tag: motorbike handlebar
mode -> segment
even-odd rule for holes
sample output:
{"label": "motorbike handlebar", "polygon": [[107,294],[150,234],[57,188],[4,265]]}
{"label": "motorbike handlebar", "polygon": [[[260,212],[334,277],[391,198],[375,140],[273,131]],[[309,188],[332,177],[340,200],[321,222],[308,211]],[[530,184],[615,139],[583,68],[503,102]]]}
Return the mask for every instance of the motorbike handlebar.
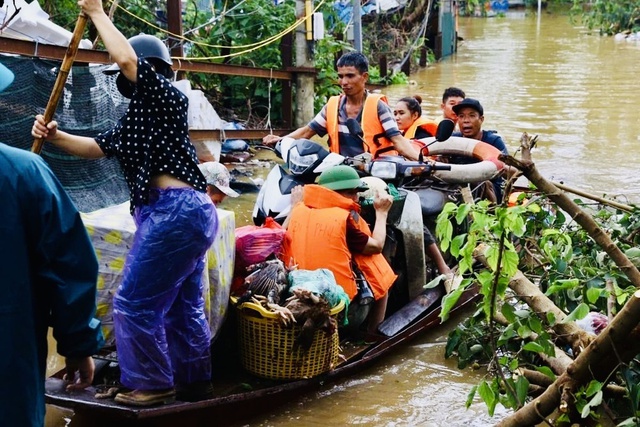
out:
{"label": "motorbike handlebar", "polygon": [[451,169],[451,165],[443,164],[438,164],[433,166],[433,170],[446,170],[450,171]]}

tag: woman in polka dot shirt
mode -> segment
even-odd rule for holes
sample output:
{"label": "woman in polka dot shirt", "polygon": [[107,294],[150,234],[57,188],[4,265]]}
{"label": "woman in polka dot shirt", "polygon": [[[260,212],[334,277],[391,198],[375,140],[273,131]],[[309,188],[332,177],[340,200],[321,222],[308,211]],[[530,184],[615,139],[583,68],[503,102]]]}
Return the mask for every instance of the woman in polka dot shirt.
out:
{"label": "woman in polka dot shirt", "polygon": [[202,297],[202,276],[205,252],[210,247],[218,227],[215,208],[206,193],[206,182],[199,169],[195,149],[188,137],[188,99],[169,80],[173,75],[169,53],[165,45],[154,36],[140,35],[127,40],[116,28],[105,13],[100,0],[79,0],[78,4],[91,19],[115,63],[106,70],[105,74],[117,74],[116,82],[120,92],[131,100],[128,110],[114,128],[93,138],[73,135],[58,129],[56,121],[45,124],[43,117],[37,115],[32,131],[33,136],[45,139],[71,154],[86,158],[117,157],[130,190],[131,211],[137,226],[136,234],[124,268],[124,276],[113,302],[115,332],[122,384],[133,391],[118,393],[116,401],[126,405],[145,406],[174,401],[177,392],[180,400],[197,400],[209,397],[211,390],[210,330],[204,315],[204,301]]}

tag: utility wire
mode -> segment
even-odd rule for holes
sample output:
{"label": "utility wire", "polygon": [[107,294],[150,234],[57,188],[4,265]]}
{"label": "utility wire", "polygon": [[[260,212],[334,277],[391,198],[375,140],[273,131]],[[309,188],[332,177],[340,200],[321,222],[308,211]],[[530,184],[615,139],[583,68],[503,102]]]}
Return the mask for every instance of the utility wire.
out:
{"label": "utility wire", "polygon": [[[252,52],[268,45],[278,40],[288,33],[292,32],[302,23],[306,20],[311,18],[312,14],[316,12],[324,3],[327,0],[321,0],[317,6],[312,10],[310,14],[297,19],[294,23],[277,34],[255,43],[239,46],[226,46],[209,44],[201,42],[197,42],[180,35],[168,31],[136,15],[118,3],[118,8],[122,10],[129,15],[162,33],[168,34],[171,38],[180,40],[191,43],[198,46],[225,49],[245,49],[245,50],[228,54],[208,57],[174,57],[174,59],[191,60],[191,59],[206,60],[222,59],[239,56]],[[233,8],[228,11],[229,13]]]}

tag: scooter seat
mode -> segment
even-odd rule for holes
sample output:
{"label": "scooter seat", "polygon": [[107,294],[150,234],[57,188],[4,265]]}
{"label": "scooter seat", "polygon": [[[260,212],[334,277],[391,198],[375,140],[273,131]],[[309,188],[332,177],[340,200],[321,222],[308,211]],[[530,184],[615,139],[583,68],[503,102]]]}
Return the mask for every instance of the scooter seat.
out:
{"label": "scooter seat", "polygon": [[422,211],[423,219],[433,218],[441,212],[444,206],[449,200],[443,192],[429,188],[425,188],[421,189],[418,189],[414,191],[419,197]]}

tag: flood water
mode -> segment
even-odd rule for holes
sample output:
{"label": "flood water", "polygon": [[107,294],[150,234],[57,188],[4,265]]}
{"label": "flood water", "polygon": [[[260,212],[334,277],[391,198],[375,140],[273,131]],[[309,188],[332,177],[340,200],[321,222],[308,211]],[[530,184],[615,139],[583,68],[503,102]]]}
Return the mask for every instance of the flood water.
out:
{"label": "flood water", "polygon": [[[485,128],[498,130],[512,153],[517,149],[522,132],[540,136],[532,158],[544,176],[597,195],[619,195],[621,202],[639,202],[640,177],[635,163],[640,157],[640,123],[637,104],[640,96],[636,73],[640,63],[640,42],[620,42],[590,34],[583,29],[574,27],[567,16],[549,14],[544,11],[540,17],[533,13],[511,12],[505,17],[460,19],[459,35],[464,38],[456,55],[410,76],[414,84],[390,87],[384,91],[393,102],[404,95],[420,94],[426,114],[432,117],[440,116],[440,98],[444,87],[455,86],[464,89],[468,96],[480,99],[485,109]],[[491,420],[482,404],[476,402],[466,411],[464,405],[468,392],[481,378],[482,372],[456,369],[456,361],[443,358],[447,329],[440,329],[425,335],[356,377],[336,383],[244,424],[248,426],[339,426],[353,424],[372,426],[492,426],[507,412],[498,408],[498,415]],[[238,225],[248,223],[254,196],[243,195],[240,200],[226,201],[225,206],[236,209]],[[47,427],[62,426],[68,413],[49,408]],[[59,360],[51,356],[48,366],[50,371],[60,367]]]}
{"label": "flood water", "polygon": [[385,92],[391,99],[415,93],[421,95],[428,115],[439,115],[440,95],[445,87],[454,86],[462,88],[468,96],[480,100],[485,110],[484,129],[495,129],[501,134],[512,154],[518,147],[522,132],[539,136],[537,146],[532,155],[534,162],[545,177],[597,194],[619,195],[640,203],[640,179],[636,163],[640,157],[640,117],[637,104],[640,94],[637,74],[640,63],[640,42],[616,42],[613,38],[587,34],[586,29],[573,27],[566,16],[551,14],[543,11],[539,21],[536,13],[515,12],[504,18],[462,18],[459,33],[464,39],[456,56],[410,76],[417,83],[410,88],[395,86]]}

